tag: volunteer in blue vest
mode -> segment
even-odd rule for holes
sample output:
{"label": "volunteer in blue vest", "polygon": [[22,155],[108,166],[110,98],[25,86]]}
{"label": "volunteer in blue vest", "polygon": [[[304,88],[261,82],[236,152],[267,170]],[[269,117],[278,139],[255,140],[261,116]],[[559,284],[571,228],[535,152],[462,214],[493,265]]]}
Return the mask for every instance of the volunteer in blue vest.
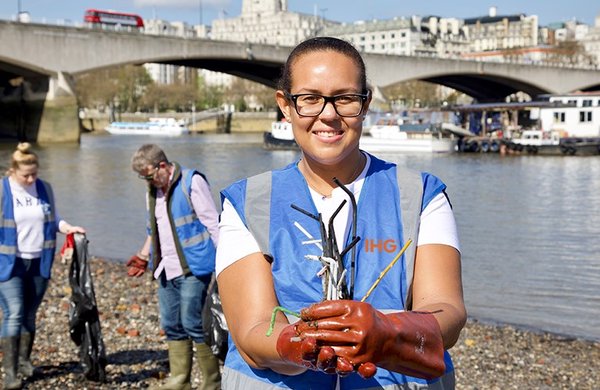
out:
{"label": "volunteer in blue vest", "polygon": [[158,292],[161,326],[166,335],[170,369],[170,378],[158,389],[191,389],[191,373],[194,347],[197,362],[202,376],[201,390],[220,389],[220,369],[218,359],[204,341],[201,313],[215,264],[215,250],[218,239],[218,213],[205,177],[196,170],[183,168],[176,162],[170,162],[162,149],[154,144],[144,144],[132,156],[132,168],[147,185],[148,235],[142,248],[127,262],[128,276],[137,277],[143,275],[150,259],[152,264],[152,275],[158,282]]}
{"label": "volunteer in blue vest", "polygon": [[[359,146],[363,122],[371,100],[364,63],[359,53],[351,44],[335,38],[318,37],[306,40],[293,49],[284,66],[276,95],[277,102],[286,119],[292,123],[295,138],[301,150],[300,159],[283,168],[238,181],[221,192],[223,204],[216,269],[220,294],[231,337],[222,380],[224,389],[250,389],[291,388],[295,389],[454,388],[454,370],[448,350],[454,345],[466,320],[462,289],[459,245],[453,213],[442,181],[433,175],[410,170],[361,151]],[[377,278],[399,253],[399,261],[376,283]]]}
{"label": "volunteer in blue vest", "polygon": [[46,291],[55,254],[57,233],[85,233],[85,228],[74,226],[61,219],[57,212],[52,189],[49,183],[38,178],[39,160],[29,143],[19,143],[12,155],[10,166],[0,188],[0,305],[3,314],[1,331],[4,377],[4,389],[18,389],[22,387],[22,378],[33,376],[34,368],[30,359],[36,331],[36,314]]}

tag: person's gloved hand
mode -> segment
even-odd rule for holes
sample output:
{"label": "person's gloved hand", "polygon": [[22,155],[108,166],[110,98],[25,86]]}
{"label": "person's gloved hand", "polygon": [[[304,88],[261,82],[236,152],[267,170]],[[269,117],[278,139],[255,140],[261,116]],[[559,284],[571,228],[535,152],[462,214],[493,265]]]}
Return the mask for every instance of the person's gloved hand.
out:
{"label": "person's gloved hand", "polygon": [[128,268],[128,276],[133,277],[137,277],[141,276],[145,273],[146,267],[147,269],[148,260],[142,259],[137,254],[132,256],[126,264]]}
{"label": "person's gloved hand", "polygon": [[[334,350],[331,346],[318,346],[316,338],[311,336],[307,337],[300,337],[299,333],[299,329],[308,329],[314,326],[310,323],[306,323],[302,321],[286,326],[279,336],[277,343],[277,350],[281,358],[298,366],[317,371],[345,376],[355,371],[355,367],[344,357],[337,356]],[[359,374],[366,378],[372,377],[376,371],[376,366],[370,363],[357,366],[357,370]],[[318,328],[313,330],[318,332]]]}
{"label": "person's gloved hand", "polygon": [[314,338],[310,337],[300,338],[296,330],[297,324],[292,324],[286,326],[280,334],[277,341],[277,351],[281,358],[298,366],[315,370],[316,368],[316,361],[319,349]]}
{"label": "person's gloved hand", "polygon": [[443,342],[440,329],[436,319],[431,313],[421,312],[403,312],[384,314],[376,310],[368,303],[346,300],[323,301],[301,311],[302,320],[295,331],[300,338],[314,338],[318,345],[332,347],[338,359],[345,358],[360,375],[374,373],[371,363],[388,370],[426,379],[440,377],[445,371]]}

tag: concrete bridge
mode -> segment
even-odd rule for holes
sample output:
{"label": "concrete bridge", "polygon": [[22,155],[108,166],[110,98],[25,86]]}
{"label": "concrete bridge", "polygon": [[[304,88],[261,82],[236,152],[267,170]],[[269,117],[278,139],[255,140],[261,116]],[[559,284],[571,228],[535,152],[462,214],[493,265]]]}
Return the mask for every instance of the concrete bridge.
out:
{"label": "concrete bridge", "polygon": [[[279,76],[281,66],[292,48],[288,47],[131,33],[59,26],[0,21],[0,92],[0,138],[16,138],[42,142],[78,140],[79,134],[79,120],[77,116],[77,104],[73,91],[73,75],[126,64],[161,63],[208,69],[231,74],[274,87]],[[600,90],[600,70],[593,70],[505,63],[491,63],[461,60],[365,54],[369,81],[372,85],[382,87],[410,80],[423,80],[451,87],[482,101],[497,101],[520,90],[534,97],[546,93],[564,93],[579,90]]]}

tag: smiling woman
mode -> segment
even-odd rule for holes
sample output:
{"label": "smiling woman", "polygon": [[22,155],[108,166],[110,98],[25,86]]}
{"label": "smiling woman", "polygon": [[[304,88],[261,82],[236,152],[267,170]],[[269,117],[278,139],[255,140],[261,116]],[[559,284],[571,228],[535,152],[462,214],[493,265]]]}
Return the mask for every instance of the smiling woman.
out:
{"label": "smiling woman", "polygon": [[[331,37],[316,37],[300,43],[287,58],[276,95],[277,102],[287,121],[291,123],[295,140],[300,147],[301,159],[284,168],[264,173],[236,182],[222,191],[223,209],[221,216],[216,271],[224,311],[233,341],[225,362],[223,385],[226,389],[307,388],[354,389],[388,387],[453,388],[454,370],[447,350],[455,344],[466,318],[463,298],[456,226],[443,184],[437,177],[395,165],[360,150],[359,144],[364,118],[371,100],[364,63],[358,51],[348,42]],[[295,313],[301,319],[293,324],[283,313]],[[395,257],[403,260],[394,265],[389,261]]]}

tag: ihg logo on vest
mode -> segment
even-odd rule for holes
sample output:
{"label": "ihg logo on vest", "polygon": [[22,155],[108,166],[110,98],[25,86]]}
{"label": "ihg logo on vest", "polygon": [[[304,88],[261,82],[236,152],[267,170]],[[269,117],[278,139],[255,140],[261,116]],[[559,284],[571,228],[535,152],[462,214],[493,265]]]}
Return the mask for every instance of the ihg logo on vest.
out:
{"label": "ihg logo on vest", "polygon": [[394,239],[364,239],[364,246],[365,252],[381,252],[392,253],[397,251],[398,247]]}

